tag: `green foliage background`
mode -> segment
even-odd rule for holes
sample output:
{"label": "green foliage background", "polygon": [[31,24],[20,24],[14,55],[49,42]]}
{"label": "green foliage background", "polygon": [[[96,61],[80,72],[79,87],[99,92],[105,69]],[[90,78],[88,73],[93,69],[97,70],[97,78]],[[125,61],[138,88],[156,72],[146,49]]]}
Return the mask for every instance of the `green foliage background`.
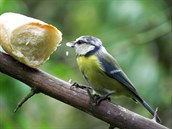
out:
{"label": "green foliage background", "polygon": [[[71,79],[83,84],[85,83],[80,72],[76,64],[74,51],[65,46],[65,42],[73,40],[82,35],[92,35],[100,38],[107,49],[118,61],[121,66],[133,83],[140,94],[154,109],[158,106],[159,110],[158,113],[162,120],[163,124],[169,127],[172,127],[172,78],[171,74],[172,58],[172,20],[172,3],[168,0],[83,0],[0,0],[0,14],[7,12],[16,12],[39,19],[48,23],[52,24],[62,31],[63,35],[63,39],[62,44],[46,63],[39,68],[57,77],[67,81]],[[31,89],[24,84],[4,74],[0,73],[0,129],[83,129],[103,129],[108,128],[107,124],[91,116],[63,103],[41,94],[35,96],[24,104],[24,105],[17,113],[13,113],[14,108],[24,95],[26,95]],[[113,102],[121,105],[137,113],[147,117],[152,117],[141,105],[135,103],[131,100],[123,97],[113,98]],[[69,56],[64,55],[66,51],[69,51]]]}

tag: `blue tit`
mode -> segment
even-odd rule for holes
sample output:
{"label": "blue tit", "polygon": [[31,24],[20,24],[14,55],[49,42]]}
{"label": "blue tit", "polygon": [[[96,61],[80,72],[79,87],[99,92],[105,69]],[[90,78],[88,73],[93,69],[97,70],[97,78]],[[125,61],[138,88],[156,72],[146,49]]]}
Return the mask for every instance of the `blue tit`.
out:
{"label": "blue tit", "polygon": [[94,90],[101,95],[106,97],[112,94],[117,95],[123,95],[131,98],[134,100],[140,102],[153,116],[155,113],[155,111],[141,98],[131,82],[126,75],[122,70],[115,59],[110,55],[102,45],[102,44],[101,40],[95,37],[91,36],[82,36],[71,42],[68,42],[66,45],[70,47],[74,47],[76,52],[77,58],[77,62],[78,66],[84,77]]}

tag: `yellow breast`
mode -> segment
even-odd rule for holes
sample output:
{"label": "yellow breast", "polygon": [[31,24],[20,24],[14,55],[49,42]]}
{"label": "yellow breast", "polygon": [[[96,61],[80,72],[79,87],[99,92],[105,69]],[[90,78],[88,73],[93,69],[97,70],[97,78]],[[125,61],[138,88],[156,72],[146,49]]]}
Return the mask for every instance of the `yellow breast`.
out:
{"label": "yellow breast", "polygon": [[90,73],[89,72],[90,70],[93,71],[99,68],[99,64],[97,59],[96,56],[92,55],[87,57],[83,56],[80,56],[77,58],[77,62],[79,67],[82,72]]}
{"label": "yellow breast", "polygon": [[98,60],[96,56],[92,55],[87,57],[83,56],[79,56],[77,59],[77,61],[79,68],[83,74],[87,77],[89,82],[94,89],[95,90],[101,94],[106,94],[108,90],[111,91],[111,90],[116,91],[116,94],[120,95],[122,91],[125,91],[124,87],[117,81],[115,79],[111,78],[105,74],[101,68],[101,65]]}

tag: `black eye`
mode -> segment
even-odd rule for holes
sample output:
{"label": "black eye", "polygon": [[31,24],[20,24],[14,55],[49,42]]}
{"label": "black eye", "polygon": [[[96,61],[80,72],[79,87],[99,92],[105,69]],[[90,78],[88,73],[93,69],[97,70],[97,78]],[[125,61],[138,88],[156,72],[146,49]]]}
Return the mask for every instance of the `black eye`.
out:
{"label": "black eye", "polygon": [[82,42],[83,41],[79,40],[78,39],[77,44],[82,44]]}

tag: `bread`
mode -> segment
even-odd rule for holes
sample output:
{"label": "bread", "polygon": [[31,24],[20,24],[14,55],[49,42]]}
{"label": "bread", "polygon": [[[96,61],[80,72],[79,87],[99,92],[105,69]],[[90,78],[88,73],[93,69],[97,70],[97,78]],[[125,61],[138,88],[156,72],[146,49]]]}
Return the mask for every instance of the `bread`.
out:
{"label": "bread", "polygon": [[62,33],[55,27],[42,21],[16,13],[12,13],[8,12],[10,13],[5,13],[1,15],[0,16],[0,44],[5,51],[14,58],[24,64],[33,68],[35,68],[39,66],[49,59],[50,55],[55,51],[59,43],[61,42],[62,38]]}

